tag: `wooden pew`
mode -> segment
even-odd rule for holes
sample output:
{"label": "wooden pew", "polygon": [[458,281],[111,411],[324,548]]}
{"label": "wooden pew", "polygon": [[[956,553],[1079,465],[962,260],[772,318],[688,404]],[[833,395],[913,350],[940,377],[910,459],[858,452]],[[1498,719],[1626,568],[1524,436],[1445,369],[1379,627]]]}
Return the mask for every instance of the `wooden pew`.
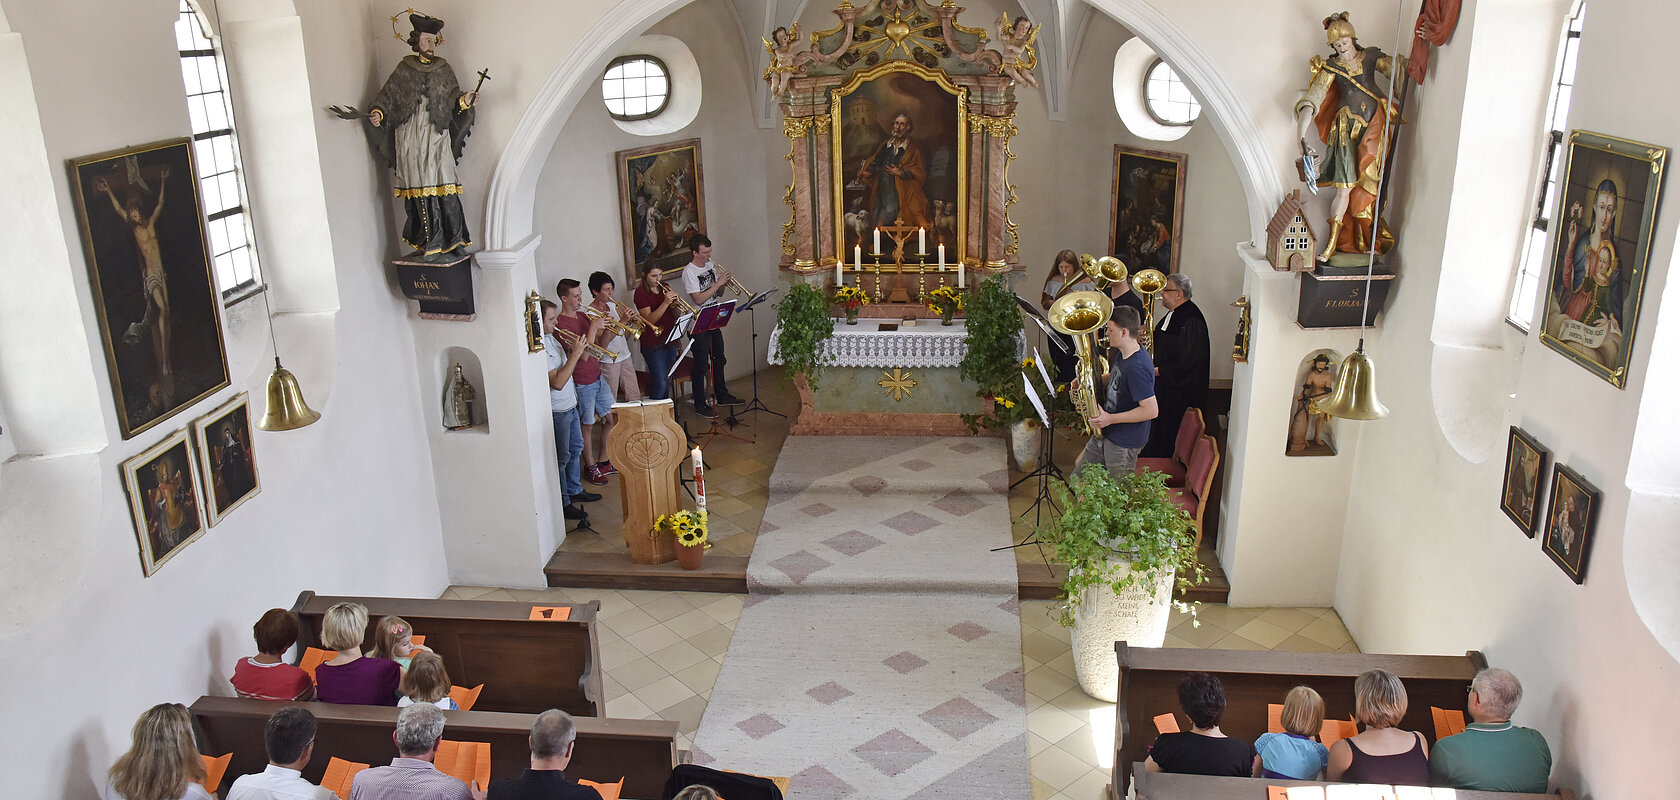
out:
{"label": "wooden pew", "polygon": [[534,714],[554,707],[579,717],[604,715],[605,698],[601,675],[597,625],[598,601],[572,606],[567,621],[529,620],[532,607],[547,605],[521,602],[336,596],[320,596],[304,590],[292,608],[300,620],[299,653],[304,646],[321,647],[319,633],[325,611],[337,602],[357,602],[368,607],[370,619],[363,650],[371,648],[376,621],[383,615],[397,615],[408,621],[442,660],[453,684],[465,686],[485,685],[474,710]]}
{"label": "wooden pew", "polygon": [[1124,641],[1115,643],[1120,670],[1116,725],[1116,753],[1112,776],[1117,798],[1125,796],[1133,762],[1143,762],[1156,735],[1153,717],[1172,712],[1186,731],[1189,727],[1177,699],[1177,686],[1186,672],[1205,671],[1222,681],[1227,703],[1220,727],[1226,734],[1252,742],[1267,731],[1267,704],[1282,703],[1287,691],[1297,685],[1311,686],[1324,697],[1327,719],[1347,719],[1354,714],[1354,679],[1371,668],[1383,668],[1400,677],[1408,693],[1408,710],[1398,728],[1422,732],[1432,742],[1435,734],[1430,708],[1463,709],[1470,680],[1488,664],[1480,652],[1471,650],[1462,656],[1435,656],[1311,653],[1130,647]]}
{"label": "wooden pew", "polygon": [[[320,721],[314,753],[303,777],[318,784],[331,756],[375,766],[387,765],[397,755],[393,739],[399,708],[387,707],[254,700],[242,698],[203,696],[191,706],[200,752],[211,755],[233,754],[224,784],[237,776],[262,771],[267,764],[263,741],[265,720],[282,707],[297,706],[309,710]],[[575,756],[566,770],[567,777],[610,783],[625,778],[625,798],[658,798],[679,754],[675,743],[679,724],[674,721],[578,717]],[[529,734],[536,715],[477,711],[448,711],[444,739],[491,743],[493,780],[518,777],[529,765]]]}
{"label": "wooden pew", "polygon": [[[1224,777],[1154,773],[1146,773],[1142,761],[1133,765],[1138,800],[1260,800],[1265,797],[1265,786],[1328,786],[1326,782]],[[1455,794],[1456,800],[1561,800],[1574,800],[1573,791],[1561,788],[1557,794],[1539,794],[1457,790]]]}

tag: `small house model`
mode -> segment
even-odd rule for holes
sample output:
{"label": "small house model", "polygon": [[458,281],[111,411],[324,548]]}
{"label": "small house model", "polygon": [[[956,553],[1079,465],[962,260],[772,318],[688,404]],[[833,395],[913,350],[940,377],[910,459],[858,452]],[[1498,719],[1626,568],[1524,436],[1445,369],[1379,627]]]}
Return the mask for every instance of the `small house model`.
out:
{"label": "small house model", "polygon": [[1300,190],[1296,189],[1285,198],[1267,226],[1267,238],[1266,257],[1275,269],[1282,271],[1297,271],[1310,270],[1313,264],[1317,245],[1316,236],[1302,214],[1302,202]]}

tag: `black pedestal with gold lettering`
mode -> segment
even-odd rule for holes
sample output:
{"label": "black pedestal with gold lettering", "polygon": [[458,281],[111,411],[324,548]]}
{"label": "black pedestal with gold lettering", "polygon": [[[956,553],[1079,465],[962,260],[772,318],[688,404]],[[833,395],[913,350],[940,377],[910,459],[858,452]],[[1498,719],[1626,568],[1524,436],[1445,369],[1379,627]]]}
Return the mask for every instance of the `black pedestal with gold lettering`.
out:
{"label": "black pedestal with gold lettering", "polygon": [[[1302,328],[1356,328],[1360,326],[1367,290],[1367,271],[1365,267],[1338,267],[1320,264],[1311,272],[1301,272],[1300,296],[1297,321]],[[1385,308],[1392,282],[1397,276],[1391,272],[1385,272],[1379,258],[1377,269],[1370,279],[1370,307],[1364,324],[1374,327],[1379,313]]]}
{"label": "black pedestal with gold lettering", "polygon": [[404,259],[400,258],[393,261],[398,281],[404,296],[418,302],[421,318],[460,321],[469,321],[475,318],[470,255],[463,254],[456,261],[442,262]]}

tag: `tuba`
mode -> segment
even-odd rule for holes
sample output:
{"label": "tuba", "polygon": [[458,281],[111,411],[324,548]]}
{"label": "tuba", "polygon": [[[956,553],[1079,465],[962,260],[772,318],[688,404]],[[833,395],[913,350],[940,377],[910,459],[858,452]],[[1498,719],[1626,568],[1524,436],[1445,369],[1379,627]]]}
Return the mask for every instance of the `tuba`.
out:
{"label": "tuba", "polygon": [[[1097,290],[1106,290],[1109,284],[1125,280],[1128,276],[1128,269],[1121,260],[1113,256],[1094,257],[1083,253],[1080,257],[1080,268],[1091,280]],[[1070,280],[1059,290],[1057,297],[1071,293],[1076,281]]]}
{"label": "tuba", "polygon": [[1100,408],[1096,391],[1097,370],[1094,364],[1099,357],[1097,333],[1104,330],[1113,312],[1114,302],[1102,292],[1086,290],[1069,293],[1055,300],[1045,316],[1056,331],[1072,336],[1077,361],[1076,374],[1069,387],[1070,397],[1076,410],[1080,415],[1087,433],[1095,435],[1090,420]]}
{"label": "tuba", "polygon": [[1154,297],[1166,286],[1166,275],[1156,269],[1145,269],[1132,276],[1132,286],[1142,296],[1144,309],[1143,320],[1144,333],[1141,344],[1153,354],[1153,307]]}

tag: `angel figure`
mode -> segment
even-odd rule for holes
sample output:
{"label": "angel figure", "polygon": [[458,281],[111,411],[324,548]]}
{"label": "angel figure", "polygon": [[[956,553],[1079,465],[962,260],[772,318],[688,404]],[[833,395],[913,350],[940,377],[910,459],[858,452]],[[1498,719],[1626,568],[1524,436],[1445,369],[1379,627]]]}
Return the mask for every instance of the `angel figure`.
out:
{"label": "angel figure", "polygon": [[796,51],[800,37],[799,26],[796,21],[790,28],[778,27],[773,31],[771,39],[761,39],[770,57],[770,65],[761,76],[769,83],[772,96],[779,98],[785,94],[790,79],[803,71],[813,58],[809,51]]}
{"label": "angel figure", "polygon": [[1017,81],[1038,88],[1038,82],[1031,72],[1037,65],[1037,56],[1032,46],[1042,25],[1034,25],[1025,15],[1012,20],[1006,11],[1000,17],[997,23],[999,41],[1003,51],[1003,60],[999,68],[1000,74],[1006,74]]}

